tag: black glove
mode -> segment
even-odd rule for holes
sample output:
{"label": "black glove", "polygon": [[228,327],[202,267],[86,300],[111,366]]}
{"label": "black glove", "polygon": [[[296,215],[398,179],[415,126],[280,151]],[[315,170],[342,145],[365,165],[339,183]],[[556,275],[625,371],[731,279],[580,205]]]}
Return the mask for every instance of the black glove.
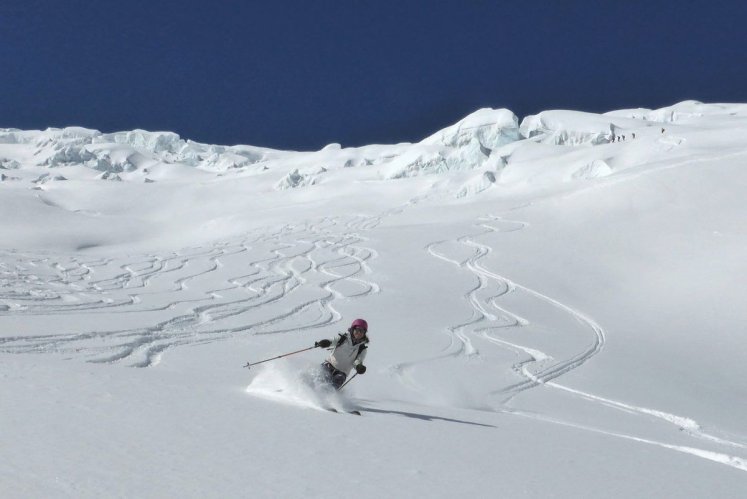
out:
{"label": "black glove", "polygon": [[331,343],[331,341],[327,339],[325,339],[314,343],[315,348],[316,347],[326,348],[330,347]]}
{"label": "black glove", "polygon": [[362,365],[363,364],[359,364],[355,366],[356,373],[361,375],[365,373],[366,371],[366,366]]}

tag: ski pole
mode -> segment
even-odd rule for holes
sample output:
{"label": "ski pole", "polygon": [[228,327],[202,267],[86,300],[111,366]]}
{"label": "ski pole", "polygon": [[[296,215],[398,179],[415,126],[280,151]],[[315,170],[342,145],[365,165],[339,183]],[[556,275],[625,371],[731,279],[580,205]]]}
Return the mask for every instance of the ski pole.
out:
{"label": "ski pole", "polygon": [[352,376],[342,385],[340,387],[338,390],[339,392],[343,388],[351,381],[356,377],[358,373],[357,372]]}
{"label": "ski pole", "polygon": [[316,345],[311,347],[307,348],[293,352],[288,353],[271,358],[256,362],[252,363],[247,363],[244,367],[249,368],[252,366],[273,360],[274,360],[292,355],[307,351],[318,347]]}

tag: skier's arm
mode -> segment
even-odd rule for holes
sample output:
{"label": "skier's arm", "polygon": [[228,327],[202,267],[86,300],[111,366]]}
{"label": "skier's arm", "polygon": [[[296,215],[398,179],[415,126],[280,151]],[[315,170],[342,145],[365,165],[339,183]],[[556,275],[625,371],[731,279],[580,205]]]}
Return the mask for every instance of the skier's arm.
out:
{"label": "skier's arm", "polygon": [[339,334],[337,338],[329,339],[325,339],[315,342],[315,347],[328,348],[334,345],[336,349],[346,338],[347,340],[347,335]]}
{"label": "skier's arm", "polygon": [[363,362],[366,356],[367,352],[367,348],[365,348],[357,357],[354,361],[353,365],[355,369],[358,374],[365,374],[366,368]]}

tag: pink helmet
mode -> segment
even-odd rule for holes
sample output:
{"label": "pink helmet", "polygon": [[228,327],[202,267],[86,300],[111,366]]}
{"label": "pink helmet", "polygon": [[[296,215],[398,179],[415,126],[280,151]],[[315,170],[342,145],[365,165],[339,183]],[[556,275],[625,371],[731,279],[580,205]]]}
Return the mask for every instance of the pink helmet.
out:
{"label": "pink helmet", "polygon": [[363,319],[357,319],[352,322],[352,323],[350,327],[351,330],[356,327],[359,327],[363,329],[367,332],[368,326],[367,322]]}

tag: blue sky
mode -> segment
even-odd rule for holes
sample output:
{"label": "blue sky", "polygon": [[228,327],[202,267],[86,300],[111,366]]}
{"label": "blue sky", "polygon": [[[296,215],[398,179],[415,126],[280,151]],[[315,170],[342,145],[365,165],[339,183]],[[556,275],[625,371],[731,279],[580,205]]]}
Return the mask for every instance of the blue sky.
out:
{"label": "blue sky", "polygon": [[223,144],[248,144],[286,149],[313,150],[335,141],[347,146],[419,140],[481,107],[509,108],[521,117],[547,109],[574,109],[598,112],[629,107],[660,107],[690,98],[708,102],[747,102],[747,2],[581,1],[492,2],[482,1],[238,1],[74,1],[2,0],[0,10],[0,127],[39,128],[77,125],[109,132],[128,129],[169,130],[196,141]]}

